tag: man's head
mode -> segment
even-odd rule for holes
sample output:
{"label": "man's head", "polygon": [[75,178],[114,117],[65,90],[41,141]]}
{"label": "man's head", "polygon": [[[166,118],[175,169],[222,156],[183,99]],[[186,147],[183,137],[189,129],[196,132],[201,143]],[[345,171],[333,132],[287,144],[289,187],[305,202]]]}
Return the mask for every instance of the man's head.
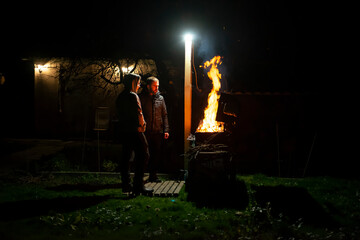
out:
{"label": "man's head", "polygon": [[155,95],[159,90],[159,80],[155,77],[150,77],[148,78],[147,78],[146,82],[148,91],[150,95]]}
{"label": "man's head", "polygon": [[130,74],[125,75],[123,81],[124,87],[125,89],[136,93],[138,90],[140,86],[140,84],[141,76],[139,75],[130,73]]}

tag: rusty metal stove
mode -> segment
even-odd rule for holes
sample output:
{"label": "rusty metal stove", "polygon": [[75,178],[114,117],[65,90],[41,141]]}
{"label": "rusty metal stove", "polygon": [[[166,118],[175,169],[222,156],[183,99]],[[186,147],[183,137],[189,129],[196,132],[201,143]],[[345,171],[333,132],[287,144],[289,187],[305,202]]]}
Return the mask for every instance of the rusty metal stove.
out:
{"label": "rusty metal stove", "polygon": [[236,177],[235,176],[232,166],[232,155],[228,150],[228,146],[220,143],[216,144],[209,141],[216,136],[215,133],[196,133],[196,146],[192,148],[188,155],[189,156],[188,177],[187,182],[188,190],[195,190],[203,187],[208,184],[213,184],[213,185],[217,182],[222,182],[232,180]]}
{"label": "rusty metal stove", "polygon": [[[224,132],[196,132],[194,136],[192,137],[193,145],[188,154],[189,162],[189,181],[192,181],[191,177],[195,179],[199,178],[208,180],[212,179],[217,181],[220,180],[228,180],[231,178],[235,178],[234,168],[231,166],[232,162],[232,155],[226,143],[228,142],[229,134],[226,127],[230,123],[234,121],[234,117],[229,115],[225,107],[229,102],[227,94],[221,94],[219,101],[219,107],[216,116],[216,121],[225,122]],[[231,115],[234,115],[231,109]]]}
{"label": "rusty metal stove", "polygon": [[[186,181],[185,189],[188,193],[188,198],[190,201],[194,201],[200,204],[208,206],[237,206],[244,199],[246,200],[246,191],[242,191],[244,187],[240,186],[236,180],[236,174],[235,169],[232,165],[232,155],[227,146],[223,144],[202,144],[192,148],[192,153],[189,161],[188,172],[188,177]],[[204,138],[212,137],[212,135],[208,132]],[[241,194],[236,193],[241,190]]]}
{"label": "rusty metal stove", "polygon": [[224,132],[196,132],[193,137],[193,146],[187,154],[189,159],[188,172],[188,177],[186,181],[186,189],[189,199],[198,202],[215,206],[222,203],[228,206],[232,204],[237,207],[242,204],[242,206],[247,206],[247,194],[245,185],[236,181],[236,169],[234,166],[232,154],[230,150],[232,124],[238,120],[232,108],[224,108],[228,102],[227,97],[220,97],[216,121],[224,122]]}

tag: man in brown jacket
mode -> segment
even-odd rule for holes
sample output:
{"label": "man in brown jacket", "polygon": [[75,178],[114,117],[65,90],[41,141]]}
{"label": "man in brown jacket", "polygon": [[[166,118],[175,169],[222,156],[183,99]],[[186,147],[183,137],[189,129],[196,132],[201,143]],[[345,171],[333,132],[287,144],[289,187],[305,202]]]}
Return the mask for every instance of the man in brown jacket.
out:
{"label": "man in brown jacket", "polygon": [[160,182],[157,176],[157,172],[159,168],[159,165],[163,159],[162,148],[163,150],[163,140],[169,138],[169,128],[166,105],[164,98],[159,91],[159,80],[154,77],[149,77],[146,81],[147,86],[146,90],[139,95],[141,100],[145,120],[147,123],[147,128],[145,132],[146,137],[149,144],[150,157],[148,165],[149,171],[149,182]]}

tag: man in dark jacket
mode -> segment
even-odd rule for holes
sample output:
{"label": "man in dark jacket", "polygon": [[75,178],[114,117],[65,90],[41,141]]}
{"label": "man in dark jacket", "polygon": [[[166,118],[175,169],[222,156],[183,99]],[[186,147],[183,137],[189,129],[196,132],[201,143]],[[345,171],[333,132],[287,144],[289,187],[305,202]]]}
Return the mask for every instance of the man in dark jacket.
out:
{"label": "man in dark jacket", "polygon": [[157,172],[159,168],[159,164],[162,159],[162,154],[161,152],[163,144],[163,139],[168,139],[169,135],[169,128],[166,105],[164,98],[159,92],[159,80],[154,77],[149,77],[146,81],[147,86],[146,90],[140,96],[141,101],[145,120],[147,123],[147,128],[145,134],[149,144],[150,157],[148,165],[149,171],[149,182],[160,182],[157,176]]}
{"label": "man in dark jacket", "polygon": [[[120,165],[123,192],[130,192],[132,189],[133,193],[141,193],[145,194],[154,191],[151,189],[145,188],[143,183],[144,169],[147,160],[149,156],[148,144],[144,134],[146,127],[146,123],[143,116],[140,100],[137,94],[136,94],[140,86],[140,76],[135,74],[128,74],[123,78],[124,90],[119,95],[116,100],[116,106],[119,122],[119,132],[122,145],[123,156]],[[130,182],[129,165],[130,160],[135,156],[135,169],[134,181],[133,182],[133,187]]]}

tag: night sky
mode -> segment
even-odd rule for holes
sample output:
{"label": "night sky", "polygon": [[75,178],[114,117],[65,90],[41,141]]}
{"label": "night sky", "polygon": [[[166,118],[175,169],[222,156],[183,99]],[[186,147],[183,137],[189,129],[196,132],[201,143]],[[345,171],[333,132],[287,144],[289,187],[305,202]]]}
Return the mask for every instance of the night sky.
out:
{"label": "night sky", "polygon": [[182,59],[184,54],[182,36],[186,31],[192,31],[196,36],[194,44],[195,61],[200,64],[216,55],[224,56],[223,73],[230,83],[232,90],[267,91],[318,91],[322,83],[318,78],[325,59],[328,45],[325,41],[327,31],[325,6],[309,1],[252,1],[248,0],[236,1],[128,1],[130,2],[105,0],[101,1],[63,1],[56,2],[40,1],[19,4],[13,3],[7,4],[5,16],[1,49],[5,55],[25,57],[34,56],[83,56],[87,57],[100,56],[108,57],[127,56],[155,56],[162,59]]}

